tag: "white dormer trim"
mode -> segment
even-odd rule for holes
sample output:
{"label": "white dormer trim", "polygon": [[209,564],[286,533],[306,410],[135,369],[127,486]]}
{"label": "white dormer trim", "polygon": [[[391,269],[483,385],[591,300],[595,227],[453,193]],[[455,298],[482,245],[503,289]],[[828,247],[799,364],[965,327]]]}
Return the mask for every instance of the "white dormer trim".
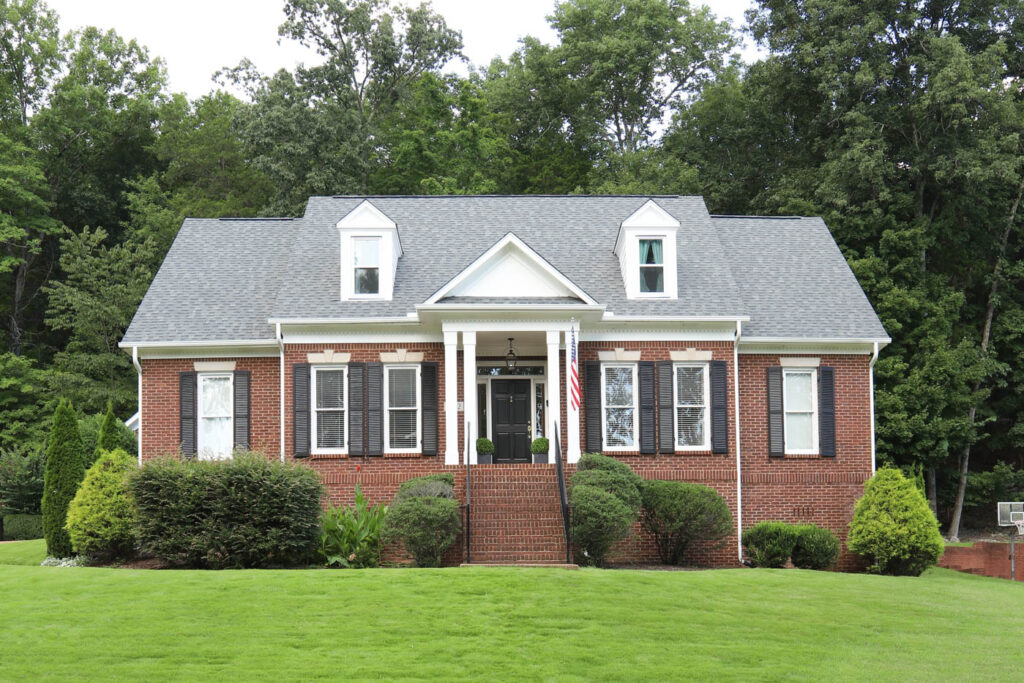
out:
{"label": "white dormer trim", "polygon": [[[399,258],[404,255],[396,223],[368,200],[364,200],[337,223],[340,239],[340,295],[342,300],[355,300],[388,301],[392,299],[395,275]],[[354,282],[353,240],[360,238],[380,238],[379,285],[377,294],[356,294]]]}
{"label": "white dormer trim", "polygon": [[[627,299],[678,299],[678,277],[677,232],[680,226],[679,221],[652,200],[648,201],[622,222],[616,238],[615,253],[618,257]],[[664,269],[664,291],[654,293],[640,292],[639,241],[642,239],[660,239],[662,243],[662,261]]]}
{"label": "white dormer trim", "polygon": [[452,279],[424,301],[424,305],[431,305],[450,295],[464,283],[483,272],[491,261],[507,248],[513,249],[531,265],[545,274],[560,285],[570,295],[579,298],[587,305],[597,305],[596,301],[515,235],[510,232],[497,242]]}

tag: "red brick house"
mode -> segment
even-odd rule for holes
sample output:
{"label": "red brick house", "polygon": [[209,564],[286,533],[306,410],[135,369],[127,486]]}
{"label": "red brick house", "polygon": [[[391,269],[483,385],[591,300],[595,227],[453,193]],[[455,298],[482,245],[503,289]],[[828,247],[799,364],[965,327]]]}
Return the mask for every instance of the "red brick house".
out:
{"label": "red brick house", "polygon": [[[700,482],[718,489],[731,507],[738,530],[767,519],[816,522],[844,535],[854,502],[874,468],[873,363],[889,339],[821,218],[711,216],[700,197],[674,196],[428,196],[420,197],[312,197],[301,219],[186,219],[122,342],[139,370],[140,460],[175,452],[202,458],[229,457],[233,447],[248,447],[319,471],[335,504],[350,501],[357,482],[373,501],[389,500],[402,480],[429,472],[453,471],[463,502],[470,473],[473,561],[557,561],[566,557],[554,455],[560,452],[568,475],[583,452],[603,452],[626,461],[640,476]],[[725,547],[698,549],[693,562],[735,566],[741,558],[738,534]],[[619,560],[643,562],[655,557],[651,541],[638,532],[619,548]],[[530,454],[531,439],[557,433],[561,442],[545,457]],[[493,456],[476,453],[478,436],[494,441]],[[464,559],[464,542],[451,558]]]}

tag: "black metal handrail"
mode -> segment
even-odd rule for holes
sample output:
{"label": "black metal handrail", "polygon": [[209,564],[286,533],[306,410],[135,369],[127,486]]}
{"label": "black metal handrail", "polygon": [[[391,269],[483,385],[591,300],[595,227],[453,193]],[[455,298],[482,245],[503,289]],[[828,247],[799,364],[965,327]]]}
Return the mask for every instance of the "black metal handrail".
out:
{"label": "black metal handrail", "polygon": [[560,446],[560,439],[557,426],[554,426],[554,452],[560,505],[562,513],[564,530],[566,545],[566,564],[571,564],[572,560],[571,549],[571,531],[570,516],[571,512],[568,499]]}
{"label": "black metal handrail", "polygon": [[466,565],[471,563],[470,518],[471,486],[470,448],[469,439],[472,431],[467,427],[466,432],[465,464],[466,468],[466,501],[464,506],[465,514],[465,523],[464,528],[466,551]]}

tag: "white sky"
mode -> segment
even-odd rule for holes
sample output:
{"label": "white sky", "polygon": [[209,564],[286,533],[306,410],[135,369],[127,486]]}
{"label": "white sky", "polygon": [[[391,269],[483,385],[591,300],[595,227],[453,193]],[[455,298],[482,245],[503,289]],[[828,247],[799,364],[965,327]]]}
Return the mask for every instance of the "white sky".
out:
{"label": "white sky", "polygon": [[[313,63],[317,56],[289,39],[278,42],[277,27],[284,19],[283,0],[179,0],[157,3],[150,0],[44,0],[58,14],[62,31],[93,25],[103,29],[114,28],[123,38],[136,40],[165,61],[172,92],[184,91],[193,99],[213,89],[212,74],[222,67],[236,65],[243,56],[251,59],[263,73],[271,73],[283,67],[290,69],[300,62]],[[508,57],[523,36],[532,35],[550,44],[556,39],[545,18],[554,7],[554,0],[432,0],[433,8],[443,15],[450,26],[463,32],[464,53],[472,64],[484,66],[495,56]],[[730,18],[735,27],[744,26],[743,12],[752,4],[752,0],[703,0],[721,18]],[[748,61],[758,56],[747,38],[743,55]]]}

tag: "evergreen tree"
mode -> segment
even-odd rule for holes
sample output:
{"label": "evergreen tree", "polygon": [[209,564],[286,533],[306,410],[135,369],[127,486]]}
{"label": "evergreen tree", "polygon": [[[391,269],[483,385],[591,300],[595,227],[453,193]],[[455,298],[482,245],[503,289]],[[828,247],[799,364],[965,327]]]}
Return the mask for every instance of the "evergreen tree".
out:
{"label": "evergreen tree", "polygon": [[85,475],[81,438],[78,431],[77,419],[70,402],[62,398],[55,412],[47,455],[42,503],[43,529],[48,555],[54,557],[67,557],[73,555],[70,538],[65,526],[68,507]]}
{"label": "evergreen tree", "polygon": [[104,452],[112,451],[118,447],[117,419],[114,413],[112,401],[108,401],[107,408],[98,436],[96,450],[91,462],[94,462]]}

